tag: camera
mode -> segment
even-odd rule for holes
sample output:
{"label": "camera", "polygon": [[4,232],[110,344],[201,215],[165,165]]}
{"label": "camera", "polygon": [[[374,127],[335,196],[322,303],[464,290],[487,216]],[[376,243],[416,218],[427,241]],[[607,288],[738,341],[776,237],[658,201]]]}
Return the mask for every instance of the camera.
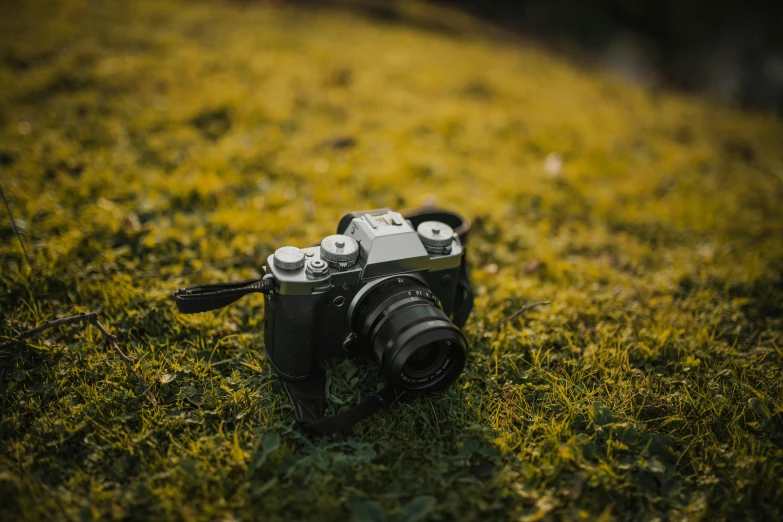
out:
{"label": "camera", "polygon": [[[206,285],[178,291],[175,295],[180,311],[190,313],[219,308],[250,292],[265,293],[264,340],[268,359],[294,403],[297,421],[320,432],[339,431],[376,411],[401,396],[412,397],[444,390],[458,378],[466,363],[468,344],[461,330],[472,308],[473,295],[467,276],[465,250],[469,221],[453,212],[427,208],[404,215],[387,208],[346,214],[340,221],[335,234],[325,237],[318,245],[305,248],[283,246],[267,257],[262,280],[224,285]],[[323,363],[328,358],[366,356],[378,365],[386,385],[382,392],[352,410],[324,420],[322,411],[325,400]]]}

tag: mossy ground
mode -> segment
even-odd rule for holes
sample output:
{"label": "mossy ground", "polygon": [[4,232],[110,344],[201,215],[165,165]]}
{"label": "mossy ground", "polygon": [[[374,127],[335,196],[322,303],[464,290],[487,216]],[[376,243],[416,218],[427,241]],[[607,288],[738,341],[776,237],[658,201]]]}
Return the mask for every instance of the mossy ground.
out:
{"label": "mossy ground", "polygon": [[[0,349],[0,519],[65,519],[358,520],[656,519],[780,519],[783,515],[783,209],[783,123],[770,118],[737,113],[696,99],[649,92],[571,65],[524,43],[504,44],[461,30],[369,20],[349,13],[223,2],[85,2],[5,2],[0,24],[0,173],[34,266],[28,269],[7,217],[0,219],[3,339],[54,317],[97,309],[162,405],[152,407],[122,362],[91,327],[68,326]],[[307,245],[332,232],[343,212],[376,206],[411,207],[433,200],[476,217],[470,255],[478,304],[465,332],[472,346],[466,373],[448,393],[419,403],[398,405],[342,435],[320,440],[300,431],[263,355],[263,301],[257,295],[216,313],[185,317],[176,313],[170,295],[180,285],[256,276],[266,255],[282,244]],[[371,364],[351,361],[330,366],[330,409],[353,403],[376,383]],[[550,300],[494,332],[489,327],[528,302]],[[404,3],[406,12],[415,17],[421,6]]]}

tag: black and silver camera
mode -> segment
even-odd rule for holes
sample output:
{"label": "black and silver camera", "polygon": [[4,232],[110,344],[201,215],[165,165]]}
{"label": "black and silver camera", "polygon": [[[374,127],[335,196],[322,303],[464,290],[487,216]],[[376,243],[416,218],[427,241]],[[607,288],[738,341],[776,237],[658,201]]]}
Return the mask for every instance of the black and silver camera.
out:
{"label": "black and silver camera", "polygon": [[[468,344],[461,330],[472,308],[473,294],[470,288],[464,256],[469,222],[456,213],[427,208],[403,216],[389,208],[348,214],[340,221],[336,234],[324,238],[319,245],[307,248],[283,246],[268,257],[262,280],[224,285],[206,285],[180,290],[175,295],[180,312],[194,313],[223,307],[250,292],[263,292],[265,296],[265,345],[268,357],[294,404],[297,420],[316,432],[329,433],[339,431],[372,414],[401,395],[411,397],[444,390],[456,380],[465,366]],[[322,418],[325,398],[323,361],[330,357],[366,356],[378,364],[387,386],[376,396],[352,409],[332,417]]]}

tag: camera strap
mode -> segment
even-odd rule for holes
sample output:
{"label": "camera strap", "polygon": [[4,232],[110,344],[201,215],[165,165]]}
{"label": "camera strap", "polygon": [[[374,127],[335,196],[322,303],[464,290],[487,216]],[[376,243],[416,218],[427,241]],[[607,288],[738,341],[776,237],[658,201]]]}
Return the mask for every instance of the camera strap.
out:
{"label": "camera strap", "polygon": [[283,385],[295,408],[295,418],[302,427],[311,432],[318,435],[329,435],[341,432],[353,426],[383,409],[405,394],[405,391],[399,391],[392,388],[384,388],[368,399],[349,409],[327,417],[323,417],[323,406],[325,402],[325,379],[323,377],[299,382],[283,381]]}
{"label": "camera strap", "polygon": [[221,308],[251,293],[267,293],[274,290],[274,282],[270,279],[256,279],[232,283],[218,284],[208,284],[179,289],[174,294],[175,302],[180,312],[188,314],[204,312]]}

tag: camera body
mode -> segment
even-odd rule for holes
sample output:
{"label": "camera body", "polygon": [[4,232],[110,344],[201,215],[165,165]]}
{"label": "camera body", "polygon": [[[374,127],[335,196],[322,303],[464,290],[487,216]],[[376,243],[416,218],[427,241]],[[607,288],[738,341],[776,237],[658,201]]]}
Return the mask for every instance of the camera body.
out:
{"label": "camera body", "polygon": [[423,223],[416,228],[398,213],[387,209],[348,214],[341,221],[336,235],[327,237],[321,245],[303,249],[283,247],[267,258],[265,279],[273,279],[275,291],[265,295],[265,346],[270,361],[282,380],[298,381],[319,378],[323,361],[329,358],[361,355],[376,358],[383,368],[383,349],[375,349],[369,332],[362,333],[358,321],[361,309],[379,293],[399,295],[406,299],[429,302],[449,317],[453,311],[464,251],[460,239],[448,225],[432,221]]}
{"label": "camera body", "polygon": [[[190,314],[220,309],[253,292],[265,294],[265,343],[267,354],[294,406],[295,417],[302,426],[317,434],[337,433],[382,409],[403,395],[409,398],[444,390],[457,379],[466,363],[468,343],[461,331],[472,309],[473,300],[464,253],[470,222],[460,214],[427,206],[404,216],[387,208],[348,214],[339,222],[337,234],[324,238],[318,246],[302,249],[290,246],[279,248],[268,258],[263,279],[236,282],[199,285],[175,291],[174,298],[180,312]],[[325,418],[323,412],[326,398],[323,362],[330,357],[367,356],[378,364],[386,385],[373,396],[350,409]]]}

